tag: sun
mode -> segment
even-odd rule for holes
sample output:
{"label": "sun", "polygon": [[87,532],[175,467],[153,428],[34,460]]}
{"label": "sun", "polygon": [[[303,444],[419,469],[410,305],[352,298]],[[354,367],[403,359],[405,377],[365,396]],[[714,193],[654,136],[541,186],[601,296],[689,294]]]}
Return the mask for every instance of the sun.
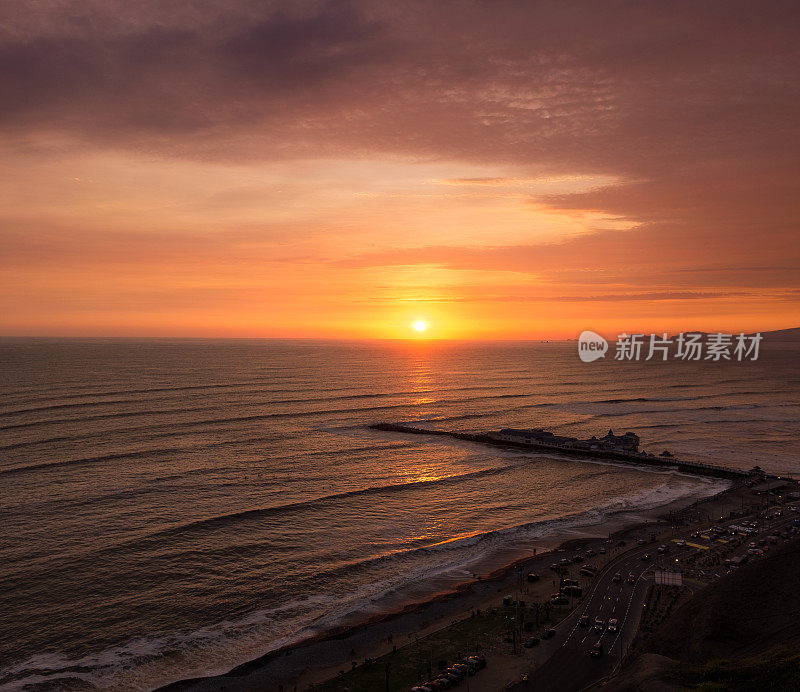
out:
{"label": "sun", "polygon": [[428,328],[428,322],[421,320],[417,320],[419,321],[414,322],[412,326],[413,326],[414,330],[421,333],[426,331]]}

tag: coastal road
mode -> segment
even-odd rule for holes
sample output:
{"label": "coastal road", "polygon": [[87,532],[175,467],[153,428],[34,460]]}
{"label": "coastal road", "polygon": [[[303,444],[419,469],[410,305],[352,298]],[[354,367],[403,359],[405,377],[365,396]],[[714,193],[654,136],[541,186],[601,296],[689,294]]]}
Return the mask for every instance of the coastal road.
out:
{"label": "coastal road", "polygon": [[[542,665],[530,674],[528,681],[515,685],[513,690],[557,690],[561,692],[579,692],[614,672],[627,648],[634,638],[645,603],[647,588],[652,579],[645,579],[645,574],[655,568],[673,569],[676,558],[682,563],[684,557],[700,549],[713,546],[711,542],[704,540],[690,542],[685,547],[677,546],[674,539],[664,541],[670,548],[666,555],[658,555],[656,543],[638,546],[614,561],[600,572],[584,602],[557,627],[557,638],[562,643]],[[793,515],[774,522],[768,528],[764,526],[755,538],[764,537],[778,528],[786,528],[793,524]],[[589,651],[596,642],[603,644],[603,656],[598,658],[590,656]],[[618,620],[618,631],[608,631],[608,621],[613,618]],[[596,618],[603,619],[603,629],[599,631],[594,627]],[[578,621],[585,615],[589,620],[588,626],[582,627]],[[613,581],[616,573],[622,575],[619,582]],[[628,583],[628,575],[633,575],[634,584]],[[648,560],[641,560],[646,553],[652,557]],[[735,552],[740,553],[746,551],[746,545]],[[730,520],[726,525],[736,523]]]}
{"label": "coastal road", "polygon": [[[648,583],[643,575],[653,567],[653,560],[643,561],[641,555],[654,553],[657,546],[650,544],[631,551],[608,566],[597,577],[591,591],[580,607],[557,628],[561,645],[549,659],[529,676],[529,680],[515,687],[519,690],[532,689],[558,690],[565,692],[581,690],[612,672],[619,662],[622,654],[633,639],[643,607]],[[596,642],[602,642],[604,652],[601,658],[590,657],[589,651]],[[618,632],[608,631],[608,620],[613,618],[618,620]],[[602,631],[595,630],[594,624],[597,617],[605,621]],[[587,627],[580,626],[579,621],[584,614],[590,621]],[[621,573],[621,581],[614,582],[615,573]],[[626,580],[632,573],[634,580],[633,585]]]}

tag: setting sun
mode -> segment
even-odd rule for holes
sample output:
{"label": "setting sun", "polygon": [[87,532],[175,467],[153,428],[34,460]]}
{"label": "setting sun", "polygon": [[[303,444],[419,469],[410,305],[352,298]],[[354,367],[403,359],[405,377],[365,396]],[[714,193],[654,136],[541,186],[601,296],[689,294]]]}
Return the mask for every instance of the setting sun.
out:
{"label": "setting sun", "polygon": [[418,332],[424,332],[426,331],[428,327],[428,323],[424,321],[420,320],[415,322],[414,321],[413,328]]}

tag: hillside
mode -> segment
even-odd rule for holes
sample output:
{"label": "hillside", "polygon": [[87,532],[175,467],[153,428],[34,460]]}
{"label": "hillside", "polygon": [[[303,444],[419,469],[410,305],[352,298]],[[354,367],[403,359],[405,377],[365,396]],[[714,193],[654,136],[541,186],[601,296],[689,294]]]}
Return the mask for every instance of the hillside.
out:
{"label": "hillside", "polygon": [[606,688],[614,692],[624,692],[635,689],[770,690],[800,690],[800,591],[797,580],[800,569],[800,540],[796,539],[783,545],[767,557],[749,564],[701,591],[677,610],[643,643],[642,654],[625,668]]}
{"label": "hillside", "polygon": [[771,342],[800,342],[800,327],[791,328],[761,333],[765,339]]}

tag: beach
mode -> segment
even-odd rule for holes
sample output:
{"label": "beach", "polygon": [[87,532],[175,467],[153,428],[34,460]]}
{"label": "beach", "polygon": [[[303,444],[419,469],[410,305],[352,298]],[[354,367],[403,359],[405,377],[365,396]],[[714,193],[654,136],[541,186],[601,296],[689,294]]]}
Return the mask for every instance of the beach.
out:
{"label": "beach", "polygon": [[[562,557],[570,557],[578,550],[606,548],[607,554],[592,557],[591,562],[601,568],[635,545],[636,540],[665,540],[690,526],[697,528],[722,515],[759,505],[764,501],[747,487],[735,486],[715,495],[687,505],[679,500],[648,512],[621,516],[590,529],[580,529],[560,543],[544,547],[535,554],[504,565],[457,589],[420,603],[411,604],[400,612],[388,613],[342,627],[340,631],[273,652],[236,667],[224,675],[185,680],[159,688],[165,691],[247,690],[256,688],[266,690],[305,690],[351,668],[352,662],[363,663],[365,659],[378,657],[469,617],[475,612],[498,606],[506,595],[531,601],[545,601],[557,588],[557,578],[548,566]],[[487,656],[494,671],[501,669],[510,682],[517,678],[517,667],[521,670],[525,663],[520,657]],[[472,689],[499,689],[496,675],[471,682]],[[531,571],[541,576],[537,582],[530,583],[524,578]]]}

